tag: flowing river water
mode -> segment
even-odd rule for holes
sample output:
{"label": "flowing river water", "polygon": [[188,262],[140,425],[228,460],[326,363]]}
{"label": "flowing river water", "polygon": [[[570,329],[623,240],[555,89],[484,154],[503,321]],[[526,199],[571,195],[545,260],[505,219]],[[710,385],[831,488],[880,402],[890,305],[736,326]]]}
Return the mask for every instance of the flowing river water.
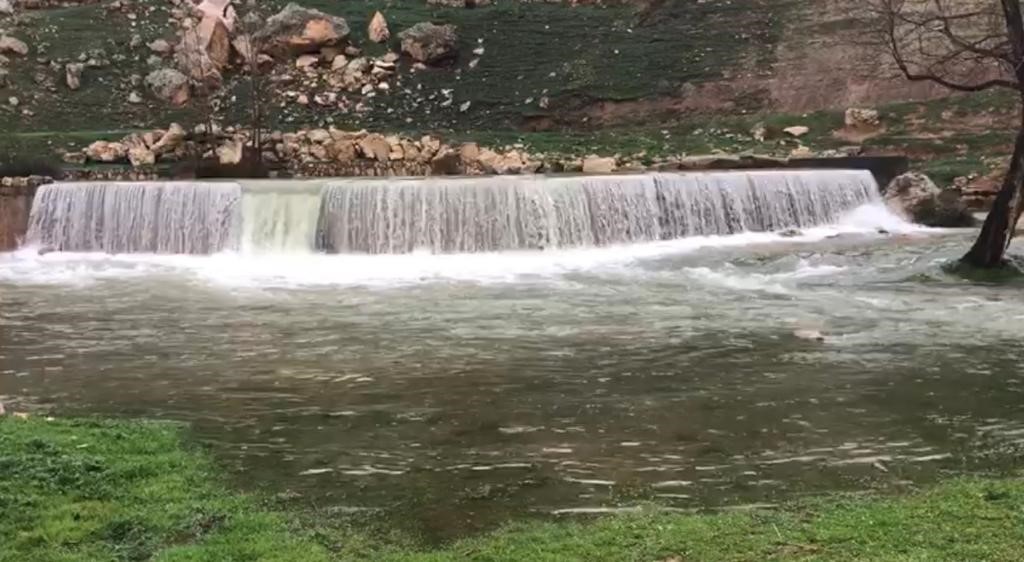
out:
{"label": "flowing river water", "polygon": [[944,272],[941,266],[966,248],[972,232],[925,230],[903,223],[875,204],[856,209],[833,224],[804,229],[797,237],[752,233],[575,249],[458,254],[350,255],[225,253],[209,256],[13,252],[0,255],[0,401],[46,406],[61,414],[96,414],[185,420],[243,487],[293,495],[337,514],[368,512],[410,521],[430,536],[453,537],[521,516],[617,511],[648,503],[682,509],[772,504],[804,494],[930,481],[941,474],[1008,469],[1018,464],[1024,438],[1024,386],[1019,339],[1024,320],[1024,296],[1019,285],[975,284]]}

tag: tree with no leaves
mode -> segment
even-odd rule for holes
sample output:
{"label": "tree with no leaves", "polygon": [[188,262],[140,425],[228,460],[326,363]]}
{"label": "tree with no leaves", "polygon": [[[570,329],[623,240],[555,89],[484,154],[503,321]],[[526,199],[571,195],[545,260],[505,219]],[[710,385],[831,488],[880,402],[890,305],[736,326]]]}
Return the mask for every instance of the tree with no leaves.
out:
{"label": "tree with no leaves", "polygon": [[888,51],[900,72],[909,80],[933,82],[951,90],[970,93],[1000,88],[1016,91],[1021,102],[1021,117],[1010,167],[977,240],[961,260],[966,264],[986,268],[1001,266],[1018,221],[1024,211],[1024,24],[1020,0],[867,0],[865,4],[870,16],[877,19],[878,42]]}

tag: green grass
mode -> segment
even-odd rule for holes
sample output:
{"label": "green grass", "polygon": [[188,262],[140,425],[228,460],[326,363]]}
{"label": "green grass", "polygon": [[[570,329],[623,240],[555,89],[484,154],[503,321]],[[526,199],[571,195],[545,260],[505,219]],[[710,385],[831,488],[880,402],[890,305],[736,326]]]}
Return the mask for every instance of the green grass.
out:
{"label": "green grass", "polygon": [[162,562],[371,560],[416,561],[579,561],[742,560],[1015,561],[1024,550],[1024,481],[1017,479],[956,479],[905,497],[841,496],[800,502],[775,511],[680,514],[654,510],[593,520],[514,523],[498,531],[431,550],[400,538],[401,532],[382,533],[335,524],[317,514],[278,513],[256,497],[230,492],[216,466],[202,453],[183,446],[180,427],[168,423],[0,418],[0,562],[157,560]]}
{"label": "green grass", "polygon": [[128,560],[194,561],[203,560],[327,560],[326,550],[298,534],[290,533],[285,518],[261,509],[253,499],[230,493],[222,486],[215,467],[204,456],[182,449],[177,426],[157,423],[125,423],[94,421],[0,420],[0,562],[34,562]]}

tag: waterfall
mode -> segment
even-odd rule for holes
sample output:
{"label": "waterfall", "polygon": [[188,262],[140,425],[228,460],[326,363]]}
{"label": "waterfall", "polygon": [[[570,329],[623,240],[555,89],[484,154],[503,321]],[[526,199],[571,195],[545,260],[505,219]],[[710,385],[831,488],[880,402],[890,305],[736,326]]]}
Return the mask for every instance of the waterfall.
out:
{"label": "waterfall", "polygon": [[311,252],[315,246],[317,221],[320,213],[322,182],[315,181],[273,180],[241,180],[243,192],[242,199],[242,217],[241,250],[245,253],[294,253]]}
{"label": "waterfall", "polygon": [[326,186],[320,220],[320,249],[340,253],[406,253],[422,249],[438,253],[473,252],[597,246],[754,231],[773,231],[834,223],[842,213],[879,199],[878,188],[870,173],[863,171],[834,170],[710,172],[705,173],[559,177],[436,178],[392,180],[349,180],[333,182]]}
{"label": "waterfall", "polygon": [[147,253],[208,254],[236,248],[241,213],[239,207],[241,188],[235,183],[151,182],[128,183],[97,182],[93,183],[56,183],[40,187],[33,204],[28,235],[29,243],[64,251],[97,251],[111,253]]}
{"label": "waterfall", "polygon": [[868,172],[840,170],[722,172],[695,174],[657,174],[653,176],[661,198],[663,238],[731,234],[746,231],[775,231],[816,226],[835,222],[843,213],[859,206],[879,199],[877,184]]}
{"label": "waterfall", "polygon": [[392,254],[423,250],[438,253],[464,253],[602,246],[753,231],[774,231],[833,223],[845,212],[880,199],[877,186],[869,172],[841,170],[777,170],[589,176],[536,176],[351,179],[328,181],[265,180],[230,183],[153,182],[141,183],[66,183],[43,186],[37,193],[30,219],[28,242],[67,251],[209,254],[224,251],[251,253],[310,252]]}

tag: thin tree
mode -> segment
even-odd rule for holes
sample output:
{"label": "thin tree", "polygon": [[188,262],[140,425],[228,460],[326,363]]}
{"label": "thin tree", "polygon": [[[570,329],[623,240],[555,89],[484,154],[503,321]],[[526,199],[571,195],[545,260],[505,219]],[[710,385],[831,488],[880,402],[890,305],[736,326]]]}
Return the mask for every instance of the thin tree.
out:
{"label": "thin tree", "polygon": [[236,78],[246,90],[248,98],[245,110],[248,127],[251,131],[250,142],[254,158],[261,165],[263,159],[262,154],[263,134],[266,128],[267,110],[270,95],[268,73],[264,63],[260,56],[265,46],[263,39],[259,33],[265,19],[257,4],[250,2],[243,16],[236,18],[234,47],[241,60],[240,70]]}
{"label": "thin tree", "polygon": [[901,73],[909,80],[931,82],[954,91],[972,93],[996,89],[1007,89],[1015,92],[1021,107],[1016,139],[1010,167],[976,242],[962,258],[964,263],[985,269],[1004,265],[1004,257],[1024,208],[1024,24],[1020,0],[852,0],[877,20],[878,42],[888,53]]}

